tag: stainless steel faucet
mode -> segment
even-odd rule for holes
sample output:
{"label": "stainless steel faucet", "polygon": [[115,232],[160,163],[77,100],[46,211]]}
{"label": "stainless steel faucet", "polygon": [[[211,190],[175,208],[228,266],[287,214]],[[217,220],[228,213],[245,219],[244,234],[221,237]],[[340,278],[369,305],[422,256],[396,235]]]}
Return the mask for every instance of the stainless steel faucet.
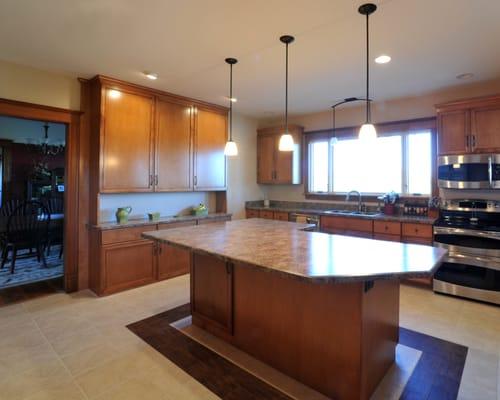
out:
{"label": "stainless steel faucet", "polygon": [[353,190],[347,193],[345,201],[348,202],[350,199],[351,194],[356,194],[358,197],[358,211],[361,212],[363,211],[362,197],[360,192],[355,190]]}

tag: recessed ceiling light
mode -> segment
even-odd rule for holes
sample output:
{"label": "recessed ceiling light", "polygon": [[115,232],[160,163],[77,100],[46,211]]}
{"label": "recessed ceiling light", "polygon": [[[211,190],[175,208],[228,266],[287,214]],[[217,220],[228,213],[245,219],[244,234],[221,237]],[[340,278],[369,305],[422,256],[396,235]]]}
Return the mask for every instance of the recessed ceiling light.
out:
{"label": "recessed ceiling light", "polygon": [[383,64],[387,63],[391,61],[391,57],[387,55],[381,55],[376,58],[375,57],[375,62],[379,64]]}
{"label": "recessed ceiling light", "polygon": [[144,74],[148,79],[152,80],[156,80],[158,79],[158,75],[157,73],[149,72],[145,72]]}
{"label": "recessed ceiling light", "polygon": [[465,80],[470,79],[475,76],[474,75],[473,73],[464,73],[456,75],[456,79]]}
{"label": "recessed ceiling light", "polygon": [[115,99],[119,98],[121,96],[121,92],[117,90],[113,89],[112,89],[108,91],[108,93],[109,97]]}
{"label": "recessed ceiling light", "polygon": [[229,101],[233,102],[237,102],[237,98],[233,97],[229,99],[231,100]]}

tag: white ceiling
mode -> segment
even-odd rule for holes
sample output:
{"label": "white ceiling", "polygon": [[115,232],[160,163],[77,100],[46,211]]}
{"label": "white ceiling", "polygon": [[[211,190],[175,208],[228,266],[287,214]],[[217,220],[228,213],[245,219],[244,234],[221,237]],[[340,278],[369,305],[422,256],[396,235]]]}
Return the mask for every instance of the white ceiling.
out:
{"label": "white ceiling", "polygon": [[[227,104],[225,97],[228,93],[228,68],[223,59],[230,56],[238,58],[239,62],[234,68],[234,94],[238,99],[234,110],[250,115],[263,117],[282,113],[284,96],[284,45],[277,40],[281,34],[292,34],[297,38],[290,48],[290,112],[296,114],[327,109],[335,100],[364,94],[364,18],[356,12],[362,1],[342,0],[121,0],[0,0],[0,57],[4,60],[84,77],[102,74],[220,104]],[[377,100],[417,95],[433,90],[465,83],[454,78],[458,73],[473,72],[475,81],[500,78],[499,22],[500,0],[385,0],[376,2],[379,8],[371,19],[372,58],[384,52],[392,56],[392,62],[385,65],[372,64],[372,97]],[[158,73],[160,78],[154,82],[145,79],[140,72],[148,70]]]}

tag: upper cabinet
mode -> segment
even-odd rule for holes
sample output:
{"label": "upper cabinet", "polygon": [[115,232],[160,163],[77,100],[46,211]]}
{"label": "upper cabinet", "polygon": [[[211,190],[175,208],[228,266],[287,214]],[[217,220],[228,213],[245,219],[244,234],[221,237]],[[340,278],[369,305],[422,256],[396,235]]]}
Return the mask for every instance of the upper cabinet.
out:
{"label": "upper cabinet", "polygon": [[257,182],[261,184],[300,184],[302,179],[301,157],[302,153],[302,142],[303,128],[296,125],[289,125],[289,131],[294,139],[295,147],[294,151],[284,152],[279,150],[279,140],[284,131],[284,127],[279,127],[267,128],[258,130],[257,141]]}
{"label": "upper cabinet", "polygon": [[188,191],[197,190],[226,190],[226,160],[224,154],[224,148],[227,137],[227,108],[208,104],[104,77],[98,76],[89,81],[90,89],[89,121],[91,132],[91,186],[94,192],[107,193]]}
{"label": "upper cabinet", "polygon": [[500,152],[500,95],[466,100],[437,105],[438,125],[438,151],[439,155],[447,155],[473,153],[495,153]]}
{"label": "upper cabinet", "polygon": [[227,138],[227,114],[213,111],[202,107],[198,107],[195,112],[196,130],[194,141],[194,184],[195,190],[224,190],[226,187],[226,160],[224,154],[224,149]]}
{"label": "upper cabinet", "polygon": [[103,91],[103,108],[101,135],[101,188],[103,192],[120,192],[124,191],[145,192],[152,190],[153,162],[154,116],[154,96],[131,93],[124,91],[114,91],[106,87]]}

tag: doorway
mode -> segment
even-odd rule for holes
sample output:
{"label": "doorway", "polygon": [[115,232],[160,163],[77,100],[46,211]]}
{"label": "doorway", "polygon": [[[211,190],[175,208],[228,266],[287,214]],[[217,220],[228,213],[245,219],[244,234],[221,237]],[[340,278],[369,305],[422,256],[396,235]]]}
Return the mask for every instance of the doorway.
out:
{"label": "doorway", "polygon": [[61,123],[49,123],[45,121],[26,119],[0,115],[0,276],[0,290],[43,281],[61,281],[64,274],[64,207],[66,151],[66,125]]}

